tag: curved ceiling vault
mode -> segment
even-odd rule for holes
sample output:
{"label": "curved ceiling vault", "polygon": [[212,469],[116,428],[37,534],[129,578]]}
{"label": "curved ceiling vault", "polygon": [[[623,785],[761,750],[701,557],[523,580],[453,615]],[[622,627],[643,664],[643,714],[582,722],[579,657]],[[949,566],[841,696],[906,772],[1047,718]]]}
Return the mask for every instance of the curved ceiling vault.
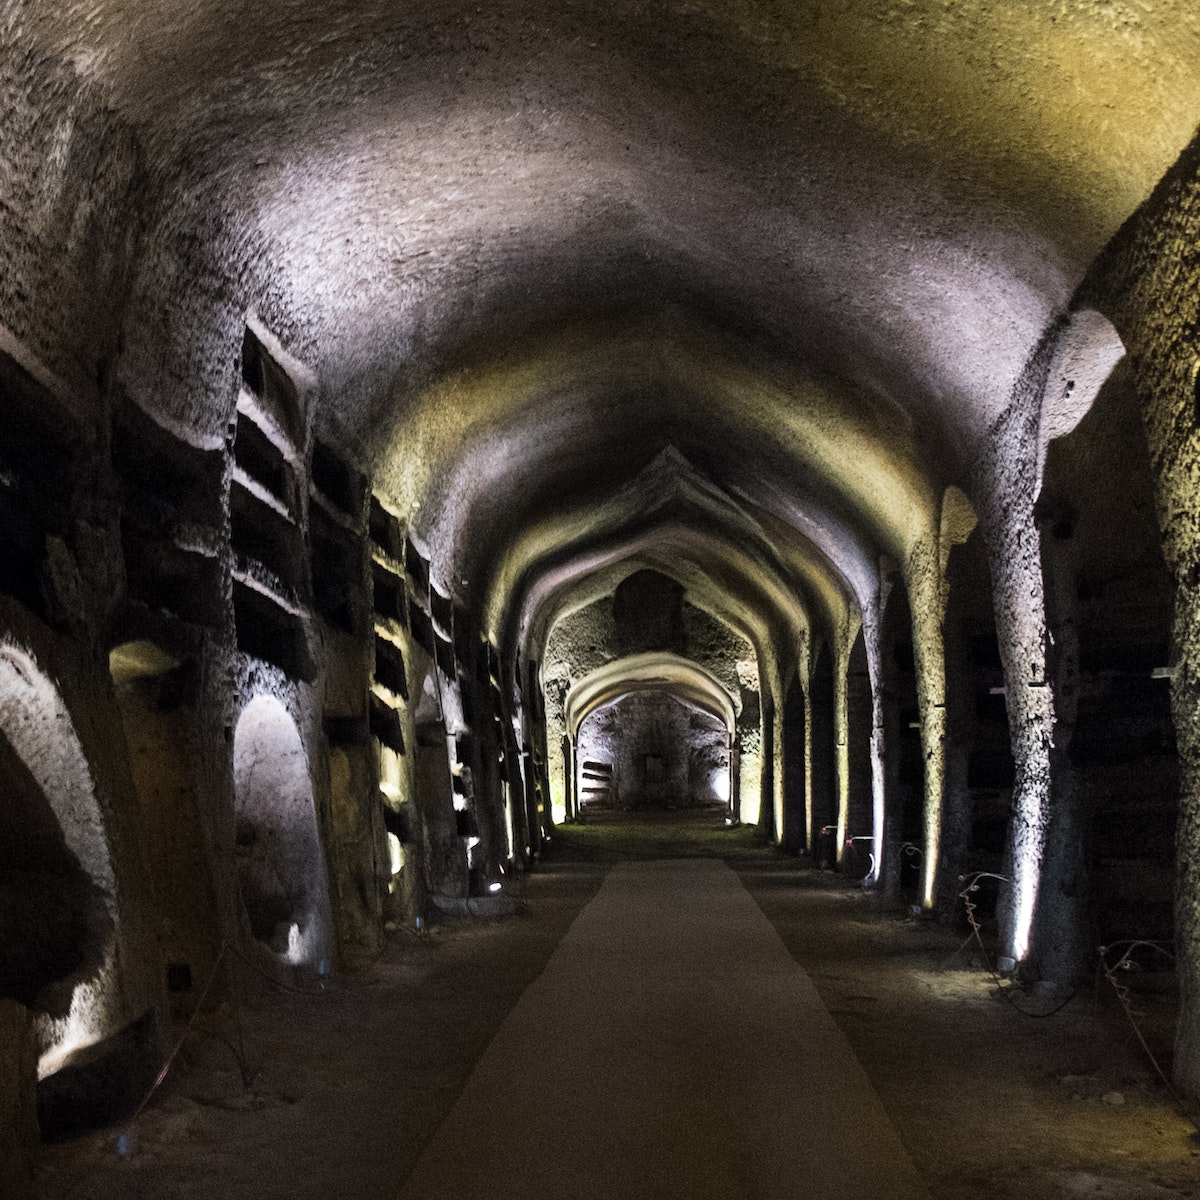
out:
{"label": "curved ceiling vault", "polygon": [[804,533],[850,582],[861,605],[872,593],[880,553],[905,561],[916,541],[936,528],[938,466],[926,459],[903,415],[862,393],[788,371],[777,362],[675,312],[620,325],[580,326],[520,346],[454,374],[422,396],[399,430],[385,479],[402,506],[419,506],[419,523],[429,540],[451,548],[443,563],[449,587],[467,582],[484,592],[498,575],[513,580],[542,547],[585,535],[605,522],[604,504],[644,513],[668,503],[646,460],[668,446],[689,463],[695,492],[707,481],[722,494],[734,489]]}
{"label": "curved ceiling vault", "polygon": [[732,737],[736,729],[737,709],[729,692],[712,674],[696,663],[670,653],[654,652],[619,659],[592,672],[574,684],[566,695],[564,709],[567,732],[572,741],[576,740],[580,726],[589,714],[598,708],[637,692],[665,692],[718,718]]}
{"label": "curved ceiling vault", "polygon": [[[494,8],[453,0],[398,5],[387,0],[209,0],[196,4],[12,0],[7,29],[33,60],[57,58],[135,133],[147,182],[134,286],[141,311],[164,314],[152,328],[191,329],[183,268],[214,282],[230,313],[256,310],[321,381],[316,430],[370,467],[432,553],[436,581],[476,607],[495,635],[543,634],[580,586],[625,559],[672,570],[705,603],[774,648],[871,600],[882,555],[901,562],[937,530],[944,488],[961,485],[1034,349],[1064,309],[1091,261],[1191,138],[1200,101],[1200,17],[1193,0],[1130,6],[1073,0],[962,4],[727,0],[524,0]],[[225,436],[229,400],[143,379],[138,393],[165,423],[215,444]],[[663,484],[662,455],[675,452],[687,466]]]}
{"label": "curved ceiling vault", "polygon": [[856,608],[853,593],[838,568],[790,527],[771,538],[746,510],[700,477],[674,449],[661,453],[635,480],[604,506],[586,505],[555,513],[530,527],[507,553],[507,571],[494,582],[491,608],[502,644],[523,646],[536,658],[557,619],[610,591],[620,579],[639,566],[655,569],[685,587],[692,602],[724,621],[752,644],[762,664],[793,659],[796,645],[812,636],[831,636]]}

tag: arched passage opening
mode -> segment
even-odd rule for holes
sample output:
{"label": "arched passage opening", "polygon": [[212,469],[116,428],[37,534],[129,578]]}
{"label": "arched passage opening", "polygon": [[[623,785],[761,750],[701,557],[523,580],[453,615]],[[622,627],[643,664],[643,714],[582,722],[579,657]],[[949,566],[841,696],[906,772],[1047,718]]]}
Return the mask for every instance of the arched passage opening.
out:
{"label": "arched passage opening", "polygon": [[0,786],[5,796],[0,812],[0,903],[4,916],[0,931],[0,994],[41,1012],[61,1011],[66,981],[91,972],[103,960],[105,943],[112,934],[103,896],[69,845],[48,796],[8,737],[0,732]]}
{"label": "arched passage opening", "polygon": [[[1177,828],[1180,765],[1169,701],[1174,652],[1171,637],[1175,590],[1157,536],[1152,467],[1130,369],[1119,363],[1075,426],[1048,444],[1035,516],[1038,521],[1048,637],[1047,674],[1055,690],[1054,740],[1050,751],[1052,804],[1030,945],[1030,957],[1039,977],[1067,985],[1088,972],[1094,947],[1133,937],[1169,945],[1174,937],[1174,847],[1171,831]],[[1153,966],[1166,968],[1167,957],[1159,954]]]}
{"label": "arched passage opening", "polygon": [[71,1135],[126,1113],[141,1093],[157,1056],[157,1038],[153,1012],[130,1013],[131,992],[122,976],[118,890],[111,851],[93,773],[71,717],[57,686],[27,651],[11,644],[0,646],[0,1006],[11,1005],[0,1028],[0,1052],[13,1062],[36,1063],[36,1094],[32,1077],[18,1082],[16,1095],[0,1095],[0,1101],[32,1129],[34,1099],[41,1136],[46,1140]]}
{"label": "arched passage opening", "polygon": [[282,961],[296,965],[317,961],[327,953],[327,896],[324,864],[316,822],[309,765],[299,731],[283,704],[273,696],[260,695],[249,702],[238,719],[234,739],[235,841],[240,898],[248,927],[255,941]]}
{"label": "arched passage opening", "polygon": [[849,656],[847,674],[847,731],[848,799],[846,843],[842,849],[842,871],[857,879],[862,879],[875,872],[873,815],[871,742],[872,696],[864,637],[860,628]]}
{"label": "arched passage opening", "polygon": [[0,647],[0,785],[5,791],[0,818],[0,993],[38,1012],[38,1075],[44,1078],[59,1069],[73,1053],[100,1041],[110,1030],[107,992],[114,986],[117,913],[116,888],[103,821],[86,757],[58,689],[27,652],[10,645]]}
{"label": "arched passage opening", "polygon": [[883,628],[883,669],[886,699],[885,725],[894,732],[887,763],[889,808],[887,847],[885,851],[886,886],[891,890],[899,889],[910,899],[914,899],[922,876],[925,759],[920,736],[920,710],[909,597],[902,581],[897,580],[885,608]]}
{"label": "arched passage opening", "polygon": [[794,676],[785,694],[782,727],[782,768],[783,772],[784,824],[782,832],[782,848],[788,852],[797,854],[807,850],[807,805],[811,776],[811,740],[808,734],[810,717],[804,689],[799,676]]}
{"label": "arched passage opening", "polygon": [[627,808],[650,806],[682,807],[729,804],[734,790],[730,764],[737,714],[731,695],[713,675],[695,664],[672,654],[644,654],[618,660],[594,671],[572,687],[564,700],[567,735],[574,747],[575,792],[581,813],[589,806]]}
{"label": "arched passage opening", "polygon": [[617,809],[723,807],[729,802],[730,761],[728,728],[717,715],[666,690],[637,690],[593,709],[579,726],[577,750],[579,793],[583,807],[612,807]]}

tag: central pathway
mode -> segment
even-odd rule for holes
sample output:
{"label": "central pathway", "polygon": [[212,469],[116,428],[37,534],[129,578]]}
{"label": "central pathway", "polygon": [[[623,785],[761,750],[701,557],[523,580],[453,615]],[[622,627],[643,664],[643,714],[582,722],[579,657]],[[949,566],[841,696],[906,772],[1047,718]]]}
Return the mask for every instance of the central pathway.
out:
{"label": "central pathway", "polygon": [[865,1075],[812,985],[733,872],[716,859],[675,859],[617,866],[572,926],[540,978],[527,989],[478,1063],[457,1103],[425,1149],[401,1195],[404,1200],[811,1200],[929,1200]]}

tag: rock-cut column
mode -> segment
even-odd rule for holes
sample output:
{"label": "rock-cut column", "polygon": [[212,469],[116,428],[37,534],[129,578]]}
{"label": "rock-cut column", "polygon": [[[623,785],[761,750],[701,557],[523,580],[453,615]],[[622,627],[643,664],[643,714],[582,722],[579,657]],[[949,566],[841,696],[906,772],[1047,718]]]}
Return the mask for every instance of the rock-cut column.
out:
{"label": "rock-cut column", "polygon": [[1010,835],[1011,876],[1008,897],[1001,909],[1001,958],[1009,970],[1028,956],[1050,817],[1051,793],[1051,751],[1055,706],[1047,677],[1045,607],[1039,530],[1033,514],[1038,462],[1037,442],[1038,408],[1048,365],[1048,354],[1038,354],[1019,385],[1013,404],[991,432],[991,444],[976,466],[974,499],[979,509],[992,576],[996,631],[1004,670],[1009,731],[1015,768]]}
{"label": "rock-cut column", "polygon": [[931,912],[935,905],[941,856],[943,804],[946,785],[947,696],[944,627],[946,610],[949,555],[954,546],[963,543],[977,524],[974,510],[964,494],[954,486],[945,491],[938,528],[916,543],[907,562],[907,588],[911,601],[914,653],[924,768],[923,845],[920,902],[923,909]]}
{"label": "rock-cut column", "polygon": [[875,887],[882,877],[885,849],[884,836],[887,806],[885,717],[884,712],[884,677],[882,651],[882,622],[893,577],[881,569],[879,587],[863,614],[863,635],[870,682],[872,707],[870,745],[872,805],[872,867],[863,881],[865,887]]}
{"label": "rock-cut column", "polygon": [[1126,347],[1141,405],[1155,481],[1158,518],[1163,532],[1163,555],[1176,585],[1173,639],[1175,656],[1171,700],[1180,765],[1175,924],[1181,1002],[1174,1057],[1175,1080],[1185,1092],[1200,1098],[1200,485],[1200,345],[1195,334],[1200,324],[1200,266],[1195,251],[1200,242],[1200,140],[1195,139],[1095,265],[1084,289],[1112,320]]}
{"label": "rock-cut column", "polygon": [[835,773],[837,800],[836,843],[836,863],[839,868],[843,862],[848,833],[850,798],[849,716],[849,698],[848,677],[851,651],[858,632],[858,619],[846,622],[838,631],[833,646]]}
{"label": "rock-cut column", "polygon": [[924,774],[922,866],[919,903],[926,912],[933,909],[940,852],[942,803],[945,771],[945,673],[943,635],[944,595],[936,541],[932,537],[918,544],[910,557],[907,584],[911,602],[914,654]]}

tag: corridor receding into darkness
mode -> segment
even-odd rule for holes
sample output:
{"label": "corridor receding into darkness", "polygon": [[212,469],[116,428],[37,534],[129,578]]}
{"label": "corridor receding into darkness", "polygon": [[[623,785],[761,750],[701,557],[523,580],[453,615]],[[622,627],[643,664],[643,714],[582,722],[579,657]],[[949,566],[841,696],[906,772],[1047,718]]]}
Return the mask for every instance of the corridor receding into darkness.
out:
{"label": "corridor receding into darkness", "polygon": [[[362,1162],[362,1194],[394,1195],[447,1112],[489,1182],[540,1133],[539,1170],[573,1126],[555,1068],[588,1026],[530,1006],[595,920],[657,859],[727,864],[787,950],[777,961],[796,985],[807,970],[829,1014],[768,1011],[752,980],[767,927],[755,917],[692,973],[727,1006],[718,1045],[765,1070],[753,1103],[686,1085],[685,1058],[649,1063],[692,1019],[662,1011],[604,1036],[606,1068],[641,1058],[662,1133],[688,1126],[696,1173],[765,1195],[817,1160],[801,1140],[859,1070],[871,1086],[843,1106],[866,1147],[893,1130],[929,1194],[1151,1197],[1190,1186],[1200,1070],[1200,17],[1194,0],[788,0],[359,0],[0,0],[0,1193],[22,1200],[92,1186],[182,1187],[191,1154],[196,1194],[256,1194],[303,1172],[341,1188]],[[749,907],[724,868],[693,866],[688,903],[715,930]],[[467,1083],[531,1010],[546,1036],[521,1043],[504,1100]],[[806,1039],[831,1016],[859,1066],[787,1092],[822,1057]],[[660,1143],[612,1102],[614,1163],[630,1171]],[[663,974],[688,941],[664,931]],[[998,1120],[1012,1153],[983,1148]],[[643,922],[684,918],[664,901]]]}

